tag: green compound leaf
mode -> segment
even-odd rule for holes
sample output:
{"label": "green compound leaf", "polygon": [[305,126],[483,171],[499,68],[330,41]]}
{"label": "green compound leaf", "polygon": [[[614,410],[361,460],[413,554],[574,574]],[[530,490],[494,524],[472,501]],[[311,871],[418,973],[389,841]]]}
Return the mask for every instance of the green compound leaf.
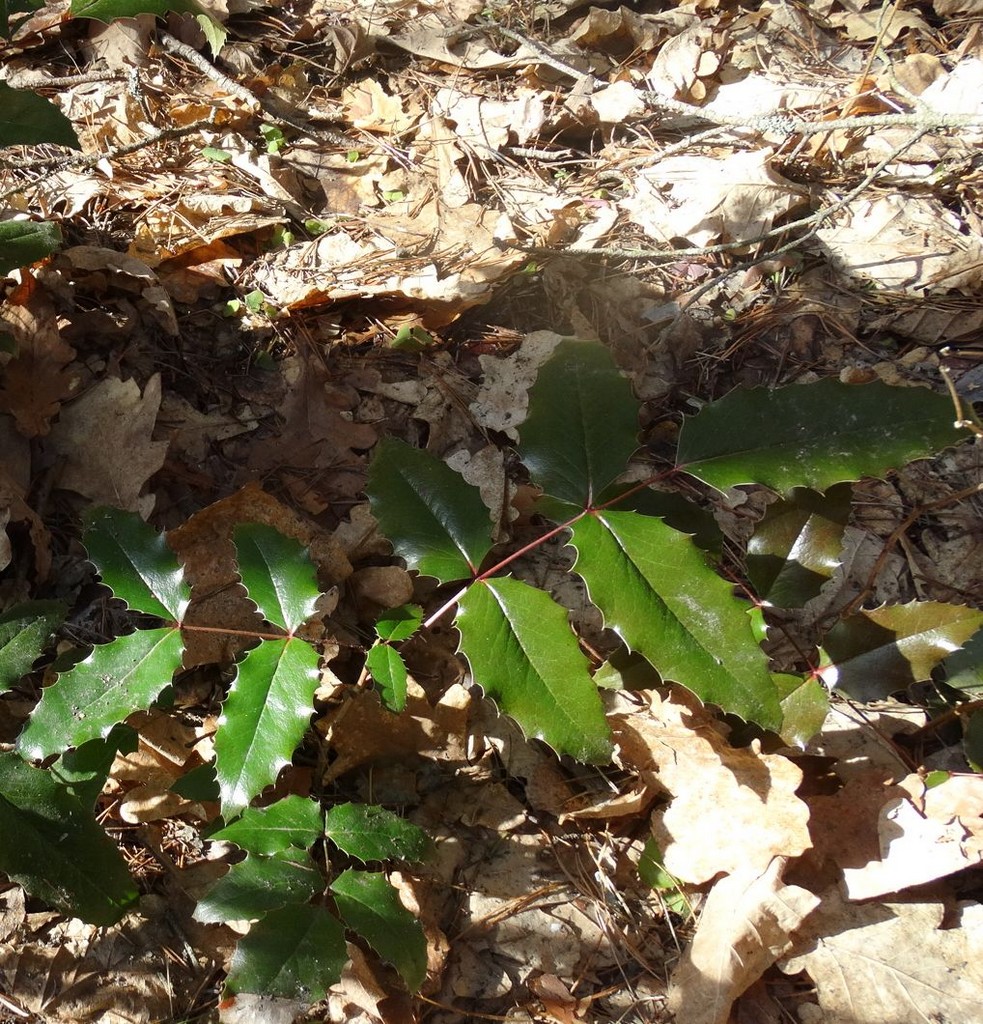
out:
{"label": "green compound leaf", "polygon": [[247,523],[236,526],[234,533],[240,576],[249,596],[265,619],[291,634],[314,613],[320,594],[314,567],[308,552],[300,543],[263,524]]}
{"label": "green compound leaf", "polygon": [[33,768],[12,752],[0,752],[0,870],[31,893],[67,914],[97,925],[112,925],[137,901],[138,894],[119,852],[88,809],[46,771]]}
{"label": "green compound leaf", "polygon": [[168,12],[200,14],[206,13],[195,0],[71,0],[70,13],[75,18],[89,18],[109,23],[117,19],[137,17],[142,14],[152,14],[158,17],[164,17]]}
{"label": "green compound leaf", "polygon": [[182,569],[164,537],[135,514],[111,508],[98,508],[86,513],[84,541],[90,560],[94,563],[104,583],[132,609],[178,622],[182,621],[190,600],[190,590],[184,581]]}
{"label": "green compound leaf", "polygon": [[444,583],[473,577],[491,546],[489,514],[477,490],[435,456],[392,438],[384,438],[378,445],[370,467],[367,491],[373,513],[397,554],[406,560],[409,566]]}
{"label": "green compound leaf", "polygon": [[366,667],[379,690],[382,701],[389,710],[398,713],[404,710],[406,703],[408,674],[406,665],[399,653],[390,646],[384,644],[374,646],[369,650],[366,660]]}
{"label": "green compound leaf", "polygon": [[249,992],[313,1003],[323,998],[330,986],[338,982],[348,958],[343,925],[323,907],[306,905],[289,905],[270,913],[257,923],[237,945],[226,985],[228,992]]}
{"label": "green compound leaf", "polygon": [[880,699],[930,677],[933,668],[967,641],[983,624],[983,611],[959,605],[915,601],[904,605],[888,606],[849,617],[836,624],[827,635],[823,646],[832,663],[820,672],[826,683],[863,702]]}
{"label": "green compound leaf", "polygon": [[748,578],[759,597],[774,606],[786,608],[801,607],[819,593],[821,587],[839,565],[844,531],[851,508],[852,488],[848,483],[831,487],[825,495],[803,488],[794,488],[787,499],[770,504],[748,544],[747,565]]}
{"label": "green compound leaf", "polygon": [[62,236],[59,227],[52,222],[6,221],[0,223],[0,274],[5,274],[12,270],[29,265],[47,256],[62,244]]}
{"label": "green compound leaf", "polygon": [[535,385],[529,390],[529,414],[521,429],[520,457],[546,495],[582,508],[588,507],[614,479],[624,472],[626,462],[637,447],[639,405],[626,379],[621,375],[608,349],[596,343],[571,340],[561,342],[540,370]]}
{"label": "green compound leaf", "polygon": [[222,811],[227,819],[238,814],[267,786],[274,782],[281,769],[290,763],[291,755],[303,737],[313,711],[312,702],[317,683],[318,654],[310,645],[298,640],[286,638],[282,640],[264,642],[249,652],[239,666],[219,720],[215,741],[216,771],[222,797]]}
{"label": "green compound leaf", "polygon": [[52,143],[76,149],[82,149],[71,122],[55,104],[30,91],[13,89],[4,82],[0,82],[0,147],[18,145],[29,145]]}
{"label": "green compound leaf", "polygon": [[417,991],[425,980],[427,967],[427,951],[425,935],[419,922],[400,902],[397,892],[382,873],[346,870],[330,885],[335,897],[339,915],[348,927],[362,936],[382,959],[392,964],[411,991]]}
{"label": "green compound leaf", "polygon": [[679,440],[677,466],[721,491],[741,483],[760,483],[783,494],[800,485],[822,492],[836,483],[881,475],[916,458],[931,455],[967,436],[953,426],[954,412],[950,399],[922,388],[889,386],[881,382],[850,386],[831,379],[776,389],[736,390],[684,421]]}
{"label": "green compound leaf", "polygon": [[460,602],[457,624],[461,634],[461,650],[469,662],[474,680],[528,735],[545,741],[556,751],[591,763],[605,763],[611,755],[610,733],[596,686],[587,670],[587,662],[568,623],[567,612],[544,593],[512,578],[496,578],[474,584]]}
{"label": "green compound leaf", "polygon": [[217,881],[199,902],[194,912],[194,918],[203,923],[221,923],[231,921],[251,921],[288,904],[304,904],[323,888],[323,879],[308,852],[294,849],[269,856],[249,855],[242,861],[232,865],[229,871]]}
{"label": "green compound leaf", "polygon": [[425,832],[416,825],[381,807],[374,805],[347,803],[332,807],[325,815],[325,835],[344,852],[364,862],[394,859],[415,862],[422,860],[430,850],[430,842]]}
{"label": "green compound leaf", "polygon": [[419,605],[407,604],[385,611],[376,623],[376,633],[379,638],[392,642],[402,642],[414,635],[422,623],[423,611]]}
{"label": "green compound leaf", "polygon": [[33,664],[42,652],[54,630],[63,622],[67,608],[63,602],[51,600],[23,602],[10,608],[0,616],[0,691],[9,689],[31,670]]}
{"label": "green compound leaf", "polygon": [[782,719],[777,693],[769,672],[766,658],[753,635],[747,605],[733,596],[731,586],[710,569],[692,541],[659,521],[628,512],[600,512],[585,517],[574,524],[572,542],[578,553],[574,569],[585,580],[593,603],[602,611],[606,624],[615,630],[630,648],[649,660],[664,679],[677,682],[704,700],[767,728],[778,728]]}
{"label": "green compound leaf", "polygon": [[309,799],[296,795],[289,795],[272,805],[262,808],[247,808],[238,820],[209,836],[209,840],[231,842],[253,854],[268,856],[280,853],[291,847],[307,849],[323,834],[322,812],[318,804]]}
{"label": "green compound leaf", "polygon": [[41,700],[17,741],[17,749],[28,759],[40,759],[108,734],[111,728],[136,710],[146,709],[169,684],[173,673],[180,667],[183,646],[180,631],[171,627],[136,632],[94,649],[90,655],[43,690]]}

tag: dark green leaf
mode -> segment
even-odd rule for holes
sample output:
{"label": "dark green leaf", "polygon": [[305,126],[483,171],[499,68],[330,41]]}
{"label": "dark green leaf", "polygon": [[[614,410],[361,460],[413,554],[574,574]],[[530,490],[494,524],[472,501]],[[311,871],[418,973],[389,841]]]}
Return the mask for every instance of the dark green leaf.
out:
{"label": "dark green leaf", "polygon": [[919,387],[892,387],[880,382],[850,386],[829,378],[817,382],[774,389],[738,389],[685,420],[680,434],[677,462],[680,468],[722,491],[737,484],[758,482],[783,494],[800,485],[823,491],[839,482],[855,480],[863,476],[879,476],[913,459],[927,456],[967,436],[953,426],[954,412],[950,398]]}
{"label": "dark green leaf", "polygon": [[963,648],[950,655],[942,664],[946,674],[946,682],[952,687],[972,696],[983,694],[983,631],[977,631],[965,644]]}
{"label": "dark green leaf", "polygon": [[45,257],[58,248],[62,242],[61,231],[56,224],[49,222],[15,221],[0,221],[0,274],[6,274],[12,270],[29,265]]}
{"label": "dark green leaf", "polygon": [[850,512],[853,488],[848,484],[833,486],[825,495],[803,488],[793,488],[787,500],[779,500],[770,505],[749,542],[747,560],[748,577],[759,597],[772,605],[785,608],[800,607],[818,594],[822,585],[839,565],[844,531]]}
{"label": "dark green leaf", "polygon": [[364,862],[393,859],[415,862],[423,859],[430,849],[429,839],[419,827],[391,812],[376,805],[345,803],[331,808],[325,815],[325,835],[342,851]]}
{"label": "dark green leaf", "polygon": [[634,690],[655,688],[663,684],[663,679],[647,659],[637,653],[621,646],[594,674],[594,682],[600,689],[623,690]]}
{"label": "dark green leaf", "polygon": [[221,796],[213,763],[199,765],[192,769],[175,781],[171,787],[170,791],[189,800],[200,802],[219,802]]}
{"label": "dark green leaf", "polygon": [[387,640],[391,642],[402,642],[414,635],[419,628],[423,617],[422,609],[419,605],[407,604],[385,611],[376,623],[376,632],[380,639]]}
{"label": "dark green leaf", "polygon": [[606,624],[613,628],[631,649],[645,656],[665,679],[679,683],[704,700],[767,728],[777,728],[781,721],[781,710],[765,657],[753,635],[747,611],[749,606],[733,596],[731,586],[715,574],[691,540],[660,521],[629,512],[598,512],[574,524],[572,542],[578,553],[575,571],[585,579],[592,601],[603,612]]}
{"label": "dark green leaf", "polygon": [[529,390],[529,415],[521,427],[520,456],[535,482],[547,495],[586,509],[614,479],[624,472],[626,462],[637,446],[639,406],[626,379],[621,375],[608,349],[597,343],[568,339],[560,343],[540,370],[535,385]]}
{"label": "dark green leaf", "polygon": [[829,708],[829,695],[827,689],[818,679],[811,677],[805,679],[790,675],[773,675],[780,696],[783,719],[779,732],[786,745],[804,748],[810,739],[818,733],[824,724]]}
{"label": "dark green leaf", "polygon": [[269,914],[252,927],[236,948],[227,982],[227,991],[259,993],[313,1003],[324,997],[329,987],[339,981],[348,957],[343,924],[321,906],[290,905]]}
{"label": "dark green leaf", "polygon": [[234,533],[240,576],[249,596],[266,620],[293,634],[314,613],[320,594],[313,565],[308,552],[300,543],[263,524],[246,523],[236,526]]}
{"label": "dark green leaf", "polygon": [[367,489],[372,509],[382,531],[391,541],[397,554],[406,560],[409,566],[444,583],[474,576],[491,546],[491,524],[488,511],[475,488],[433,455],[391,438],[384,438],[378,445],[371,464]]}
{"label": "dark green leaf", "polygon": [[611,757],[610,733],[595,684],[587,670],[587,663],[570,628],[566,611],[543,592],[511,578],[496,579],[475,583],[460,602],[457,624],[461,634],[461,651],[468,660],[475,682],[532,737],[542,739],[558,752],[592,763],[604,763]]}
{"label": "dark green leaf", "polygon": [[849,617],[836,624],[825,637],[824,646],[832,664],[821,672],[825,681],[858,700],[866,702],[880,699],[930,677],[932,669],[948,655],[955,651],[983,625],[983,611],[957,605],[915,601],[904,605],[888,606]]}
{"label": "dark green leaf", "polygon": [[0,691],[8,689],[16,684],[31,668],[44,649],[52,633],[64,620],[66,607],[63,602],[51,600],[39,600],[21,603],[10,608],[0,616]]}
{"label": "dark green leaf", "polygon": [[382,873],[346,870],[330,885],[335,897],[339,915],[348,927],[363,937],[381,958],[393,965],[411,991],[417,991],[425,980],[427,967],[427,949],[425,935],[415,916],[402,905],[396,891]]}
{"label": "dark green leaf", "polygon": [[215,737],[216,771],[222,795],[222,810],[227,819],[235,816],[247,806],[252,798],[275,781],[281,769],[288,765],[307,728],[313,711],[312,702],[318,679],[318,653],[309,645],[297,639],[286,639],[275,641],[265,641],[248,653],[238,667],[237,677],[230,688]]}
{"label": "dark green leaf", "polygon": [[10,34],[10,22],[11,16],[32,12],[41,8],[45,0],[0,0],[0,37],[8,38]]}
{"label": "dark green leaf", "polygon": [[17,742],[18,749],[26,758],[39,759],[108,734],[111,728],[136,710],[146,709],[169,684],[172,676],[181,663],[182,641],[180,630],[165,628],[136,632],[94,649],[90,655],[42,691],[41,700]]}
{"label": "dark green leaf", "polygon": [[16,90],[0,80],[0,146],[27,145],[51,143],[77,149],[82,148],[71,122],[55,104],[30,91]]}
{"label": "dark green leaf", "polygon": [[132,609],[178,622],[182,621],[190,599],[190,591],[184,581],[182,569],[163,536],[142,520],[137,514],[110,508],[97,508],[86,513],[84,541],[88,554],[106,585]]}
{"label": "dark green leaf", "polygon": [[52,778],[49,772],[33,768],[12,752],[0,752],[0,870],[32,894],[67,914],[98,925],[112,925],[137,901],[138,893],[115,846],[85,806]]}
{"label": "dark green leaf", "polygon": [[52,776],[87,807],[91,808],[101,792],[117,753],[127,754],[136,751],[138,744],[138,733],[128,725],[115,725],[107,737],[90,740],[77,748],[66,752],[50,770]]}
{"label": "dark green leaf", "polygon": [[168,12],[200,14],[205,13],[200,5],[194,0],[72,0],[70,11],[74,18],[89,18],[109,23],[117,19],[137,17],[142,14],[152,14],[158,17],[164,17]]}
{"label": "dark green leaf", "polygon": [[983,709],[978,708],[970,714],[964,725],[963,740],[963,747],[967,760],[975,773],[983,773]]}
{"label": "dark green leaf", "polygon": [[369,651],[366,660],[366,667],[379,690],[383,702],[388,709],[396,713],[403,711],[406,703],[408,673],[405,663],[399,653],[390,646],[383,644],[372,647]]}
{"label": "dark green leaf", "polygon": [[195,909],[194,918],[203,923],[221,923],[231,921],[251,921],[288,904],[304,904],[323,888],[323,880],[314,862],[306,851],[292,849],[270,856],[249,855],[243,860],[231,866],[230,870],[211,887]]}
{"label": "dark green leaf", "polygon": [[322,811],[316,802],[298,795],[288,795],[271,806],[262,808],[247,808],[238,820],[210,836],[210,840],[219,840],[234,843],[251,853],[269,856],[286,850],[291,846],[306,849],[313,845],[323,833]]}

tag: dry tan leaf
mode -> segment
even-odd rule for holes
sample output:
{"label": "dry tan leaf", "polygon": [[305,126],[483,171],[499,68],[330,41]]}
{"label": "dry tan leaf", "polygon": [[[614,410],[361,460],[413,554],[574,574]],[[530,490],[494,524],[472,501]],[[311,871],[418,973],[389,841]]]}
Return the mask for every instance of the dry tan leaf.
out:
{"label": "dry tan leaf", "polygon": [[676,691],[666,700],[654,692],[633,694],[633,709],[623,697],[617,703],[618,710],[609,717],[622,765],[641,774],[651,787],[665,789],[674,797],[667,810],[653,814],[652,830],[664,853],[666,870],[681,880],[700,885],[721,873],[764,872],[775,856],[797,857],[812,845],[808,829],[809,808],[794,794],[803,777],[799,768],[785,757],[761,753],[751,748],[732,748],[718,732],[710,715],[682,691]]}
{"label": "dry tan leaf", "polygon": [[976,288],[983,279],[983,240],[976,234],[964,234],[960,219],[935,198],[895,194],[854,200],[838,216],[838,224],[818,229],[817,236],[836,267],[850,276],[872,281],[880,287],[921,293]]}
{"label": "dry tan leaf", "polygon": [[9,331],[15,340],[16,354],[6,362],[0,375],[0,411],[10,412],[14,417],[19,431],[26,437],[44,436],[49,432],[51,421],[77,384],[78,378],[68,367],[77,353],[60,338],[53,307],[30,286],[27,305],[5,304],[0,320],[0,328]]}
{"label": "dry tan leaf", "polygon": [[845,903],[836,886],[820,893],[820,903],[797,934],[793,955],[779,966],[790,974],[806,971],[815,985],[820,1008],[809,1019],[849,1024],[874,1024],[943,1021],[978,1024],[983,1020],[983,905],[962,905],[952,926],[942,929],[944,904],[932,900],[916,901]]}
{"label": "dry tan leaf", "polygon": [[785,884],[781,879],[785,864],[784,858],[776,858],[762,873],[741,869],[714,884],[703,908],[695,935],[675,969],[670,982],[668,1005],[677,1024],[726,1024],[733,1001],[792,947],[791,935],[819,903],[818,897],[801,887]]}
{"label": "dry tan leaf", "polygon": [[155,374],[148,381],[142,395],[136,381],[107,377],[64,408],[50,435],[51,449],[65,461],[58,486],[76,491],[97,503],[149,515],[155,503],[154,495],[139,496],[147,480],[164,464],[168,443],[151,440],[161,399],[160,374]]}
{"label": "dry tan leaf", "polygon": [[[910,775],[890,791],[891,795],[868,821],[878,838],[877,857],[856,868],[843,864],[846,890],[850,900],[861,900],[896,892],[934,880],[983,862],[983,777],[954,777],[928,791],[919,775]],[[899,787],[906,792],[897,795]]]}
{"label": "dry tan leaf", "polygon": [[325,773],[322,782],[326,785],[357,766],[380,759],[421,755],[439,760],[464,761],[468,712],[471,701],[466,689],[458,684],[452,685],[434,707],[429,703],[422,688],[411,676],[407,682],[406,709],[398,716],[385,709],[376,691],[364,691],[344,702],[314,724],[336,752],[336,757]]}
{"label": "dry tan leaf", "polygon": [[745,153],[738,153],[724,159],[709,156],[689,155],[668,158],[639,173],[634,182],[634,193],[618,204],[650,237],[661,242],[683,238],[700,247],[714,242],[752,240],[771,228],[776,218],[784,215],[806,200],[802,189],[773,170],[771,166],[772,152],[767,148]]}
{"label": "dry tan leaf", "polygon": [[[297,540],[308,548],[322,587],[326,589],[351,575],[351,565],[341,548],[332,537],[266,492],[254,481],[236,493],[205,508],[168,534],[168,541],[184,566],[185,579],[193,589],[193,597],[185,618],[185,623],[255,631],[262,624],[258,614],[238,583],[232,532],[237,524],[247,522],[263,523]],[[232,661],[248,642],[228,634],[206,633],[195,630],[185,634],[184,666]]]}

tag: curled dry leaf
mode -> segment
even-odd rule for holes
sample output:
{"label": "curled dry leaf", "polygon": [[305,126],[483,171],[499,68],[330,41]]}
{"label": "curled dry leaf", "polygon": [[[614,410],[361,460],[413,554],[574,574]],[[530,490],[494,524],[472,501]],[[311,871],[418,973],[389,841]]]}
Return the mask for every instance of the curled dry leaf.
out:
{"label": "curled dry leaf", "polygon": [[809,807],[794,794],[803,777],[797,765],[781,755],[763,754],[753,748],[733,748],[717,730],[711,717],[694,699],[677,690],[667,699],[654,692],[632,694],[636,706],[631,710],[624,696],[617,700],[618,710],[609,717],[622,765],[637,772],[649,786],[666,790],[674,797],[668,809],[653,814],[652,831],[664,852],[666,870],[681,880],[699,885],[719,875],[743,871],[763,872],[775,857],[797,857],[812,845],[808,829]]}
{"label": "curled dry leaf", "polygon": [[726,1024],[733,1001],[792,947],[791,935],[820,902],[817,896],[800,887],[786,884],[780,879],[785,866],[785,858],[775,858],[763,873],[742,869],[716,883],[706,901],[695,936],[674,970],[670,984],[668,1005],[675,1015],[676,1024]]}

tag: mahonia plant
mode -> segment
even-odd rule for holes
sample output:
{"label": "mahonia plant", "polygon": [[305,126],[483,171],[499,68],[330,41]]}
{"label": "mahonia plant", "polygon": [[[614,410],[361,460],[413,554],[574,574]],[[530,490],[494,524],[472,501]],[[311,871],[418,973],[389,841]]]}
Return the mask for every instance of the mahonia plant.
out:
{"label": "mahonia plant", "polygon": [[[555,524],[540,539],[503,558],[494,558],[489,515],[477,489],[432,454],[391,438],[380,442],[370,470],[369,497],[380,527],[409,567],[446,585],[463,582],[425,624],[454,607],[460,645],[475,682],[531,736],[543,740],[560,753],[598,764],[609,759],[612,744],[595,678],[617,678],[622,669],[607,665],[594,674],[563,609],[548,593],[503,572],[514,559],[563,532],[577,553],[573,571],[583,579],[590,599],[629,650],[649,663],[663,681],[677,683],[707,702],[800,744],[818,729],[825,715],[830,685],[863,699],[893,691],[904,671],[918,679],[983,625],[983,612],[928,602],[858,613],[830,630],[814,671],[802,677],[772,673],[748,612],[752,607],[706,558],[714,537],[697,507],[687,513],[676,496],[648,486],[682,472],[721,492],[740,484],[759,483],[779,494],[750,549],[748,595],[757,588],[757,605],[803,603],[835,566],[850,503],[844,482],[881,474],[961,440],[948,399],[925,389],[821,381],[775,389],[737,390],[682,422],[675,467],[642,483],[617,483],[637,449],[639,403],[605,347],[571,339],[560,342],[529,392],[529,415],[519,430],[518,455],[542,493],[536,510]],[[391,638],[370,653],[369,664],[392,708],[399,708],[399,682],[406,676]]]}
{"label": "mahonia plant", "polygon": [[[358,934],[415,990],[424,982],[427,946],[419,922],[405,909],[383,871],[352,867],[333,871],[332,849],[349,862],[420,861],[429,849],[423,830],[379,806],[345,803],[324,810],[312,800],[293,794],[261,808],[250,805],[289,763],[308,727],[319,674],[319,652],[296,632],[313,616],[320,592],[306,549],[266,525],[249,523],[233,531],[242,587],[275,634],[257,633],[258,642],[237,663],[214,738],[215,762],[211,779],[185,777],[173,787],[184,795],[217,800],[226,825],[208,837],[237,845],[245,853],[199,902],[194,915],[202,922],[250,921],[253,925],[238,944],[226,989],[317,1001],[337,979],[347,961],[346,928]],[[162,620],[162,626],[137,630],[96,648],[46,688],[13,750],[0,753],[0,869],[32,893],[70,914],[98,924],[111,924],[133,907],[138,894],[118,850],[94,818],[92,810],[117,751],[135,750],[136,732],[119,723],[158,700],[182,665],[184,618],[191,596],[178,562],[163,537],[134,515],[104,508],[89,515],[85,539],[88,554],[106,584],[131,610]],[[37,602],[8,611],[0,622],[0,682],[12,684],[29,669],[64,608]]]}

